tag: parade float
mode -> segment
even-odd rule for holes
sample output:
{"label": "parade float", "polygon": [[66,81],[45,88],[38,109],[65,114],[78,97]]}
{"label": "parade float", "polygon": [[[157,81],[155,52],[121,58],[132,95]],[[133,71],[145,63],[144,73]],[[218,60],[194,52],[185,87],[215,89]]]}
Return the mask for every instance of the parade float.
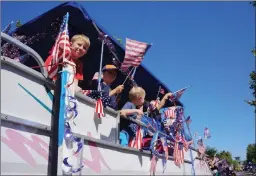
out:
{"label": "parade float", "polygon": [[[48,73],[44,63],[49,51],[56,43],[61,32],[68,32],[70,36],[81,32],[91,39],[91,48],[83,61],[85,66],[84,73],[84,81],[79,83],[83,89],[87,91],[87,86],[96,71],[101,72],[102,65],[113,63],[120,66],[124,60],[125,48],[89,16],[84,8],[77,3],[69,2],[60,5],[19,27],[10,32],[10,24],[1,34],[1,132],[1,175],[8,175],[101,175],[213,175],[203,157],[205,149],[202,138],[198,139],[199,150],[193,145],[186,145],[184,133],[179,139],[170,139],[169,142],[174,141],[172,147],[180,151],[182,158],[170,154],[167,159],[163,154],[156,153],[154,144],[147,150],[123,146],[119,144],[120,120],[120,113],[106,106],[102,111],[96,111],[99,101],[91,98],[83,91],[76,92],[72,82],[73,76],[72,63],[68,61],[68,57],[62,59],[66,64],[59,67],[59,75],[56,84],[48,78]],[[119,85],[125,82],[125,89],[118,104],[120,110],[128,98],[128,90],[135,85],[141,86],[146,90],[146,100],[155,100],[160,91],[171,92],[167,87],[141,64],[129,72],[123,72],[119,75],[113,86]],[[181,130],[185,131],[192,138],[189,127],[189,118],[185,118],[185,110],[181,102],[177,98],[177,101],[170,101],[164,106],[168,108],[177,107],[175,113],[180,114]],[[160,135],[168,140],[170,136],[157,129],[153,129],[153,139],[157,140]],[[149,131],[147,122],[129,119]],[[180,149],[181,142],[184,146]]]}

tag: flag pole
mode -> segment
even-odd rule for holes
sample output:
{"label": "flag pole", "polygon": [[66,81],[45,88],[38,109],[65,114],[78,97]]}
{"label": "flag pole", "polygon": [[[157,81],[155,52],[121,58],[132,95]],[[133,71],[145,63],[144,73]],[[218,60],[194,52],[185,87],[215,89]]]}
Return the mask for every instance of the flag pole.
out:
{"label": "flag pole", "polygon": [[[62,74],[57,74],[56,86],[54,92],[53,113],[54,112],[52,115],[52,123],[51,121],[52,127],[52,136],[50,142],[51,149],[49,152],[49,161],[50,163],[48,169],[48,175],[57,176],[58,168],[58,151],[59,147],[58,143],[59,131],[59,119],[60,107],[61,89],[62,91],[61,84]],[[62,70],[62,65],[59,65],[59,67],[58,71]]]}
{"label": "flag pole", "polygon": [[[135,67],[133,67],[128,74],[125,79],[123,83],[121,84],[124,85],[127,80]],[[116,99],[118,99],[120,94],[119,93],[116,95]],[[117,104],[118,104],[118,103],[117,102]]]}
{"label": "flag pole", "polygon": [[184,89],[186,89],[192,86],[186,86],[188,87],[183,87],[185,88],[180,89],[177,91],[172,94],[174,94]]}
{"label": "flag pole", "polygon": [[190,129],[189,125],[187,123],[187,126],[190,136],[193,141],[193,145],[195,149],[195,141],[193,139]]}
{"label": "flag pole", "polygon": [[136,67],[133,67],[127,76],[122,84],[123,86],[127,80],[134,69]]}
{"label": "flag pole", "polygon": [[3,33],[7,33],[8,35],[10,28],[11,30],[12,23],[13,25],[13,21],[12,21],[4,28],[6,29],[2,30]]}
{"label": "flag pole", "polygon": [[[109,50],[113,55],[118,62],[121,63],[114,51],[112,51],[112,49],[108,47]],[[94,21],[92,21],[92,23],[99,35],[101,33],[97,25],[96,25]]]}
{"label": "flag pole", "polygon": [[98,86],[97,90],[100,91],[101,91],[101,86],[100,85],[101,81],[102,69],[103,56],[104,46],[104,40],[106,36],[107,38],[107,35],[104,35],[104,39],[102,40],[101,55],[100,66],[99,71],[98,82]]}
{"label": "flag pole", "polygon": [[137,69],[137,67],[133,67],[135,68],[132,75],[132,78],[133,80]]}
{"label": "flag pole", "polygon": [[[52,135],[50,143],[52,143],[49,145],[53,148],[50,150],[49,157],[50,164],[48,170],[49,175],[57,176],[58,174],[58,168],[59,164],[58,163],[62,161],[58,159],[63,157],[58,157],[59,155],[59,150],[62,144],[63,139],[64,135],[64,120],[65,102],[66,96],[63,96],[63,94],[66,95],[66,90],[65,86],[67,82],[67,72],[63,72],[64,67],[60,64],[59,63],[58,68],[57,77],[55,90],[54,91],[55,95],[53,107],[52,124]],[[66,21],[66,27],[67,27],[69,16],[69,15],[68,11],[63,20],[65,19]],[[58,53],[57,46],[55,46],[55,50],[52,52],[57,52],[55,56],[56,58]],[[65,47],[63,51],[64,51],[63,56],[65,56]],[[58,35],[57,40],[59,40],[59,36]]]}
{"label": "flag pole", "polygon": [[173,94],[172,92],[173,95],[180,91],[184,89],[186,89],[192,86],[187,86],[187,87],[180,89],[179,90],[174,92]]}
{"label": "flag pole", "polygon": [[161,88],[161,86],[159,86],[159,88],[156,99],[158,98]]}

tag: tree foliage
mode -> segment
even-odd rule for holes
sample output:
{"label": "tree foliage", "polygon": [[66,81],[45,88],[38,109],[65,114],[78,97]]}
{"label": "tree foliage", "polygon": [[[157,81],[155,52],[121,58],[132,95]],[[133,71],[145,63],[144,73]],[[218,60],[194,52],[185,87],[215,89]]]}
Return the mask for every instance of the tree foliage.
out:
{"label": "tree foliage", "polygon": [[256,144],[249,144],[247,147],[246,158],[247,162],[254,162],[256,165]]}
{"label": "tree foliage", "polygon": [[[250,80],[249,85],[250,83],[250,89],[252,89],[254,98],[253,100],[246,100],[245,102],[249,104],[250,105],[255,107],[255,114],[256,112],[256,94],[255,96],[256,92],[256,75],[255,71],[252,71],[250,74]],[[255,9],[255,14],[256,12],[256,0],[252,1],[250,3]],[[255,47],[252,51],[253,54],[256,58],[256,49]],[[255,61],[256,63],[256,60]]]}
{"label": "tree foliage", "polygon": [[205,152],[208,156],[212,158],[216,155],[217,151],[217,149],[212,147],[207,147],[206,150],[206,152]]}
{"label": "tree foliage", "polygon": [[241,167],[239,163],[237,162],[239,161],[233,160],[232,163],[233,167],[235,171],[240,171],[241,169]]}
{"label": "tree foliage", "polygon": [[226,160],[228,164],[232,164],[233,163],[232,154],[228,151],[221,151],[221,152],[216,154],[217,157],[221,159],[225,159]]}
{"label": "tree foliage", "polygon": [[[207,146],[205,154],[206,153],[210,158],[213,158],[215,156],[219,158],[220,159],[224,159],[226,160],[228,164],[233,166],[234,170],[239,171],[241,170],[241,167],[239,161],[233,160],[232,154],[228,151],[224,151],[218,152],[218,150],[216,148]],[[251,147],[250,146],[250,151],[251,151]],[[250,152],[252,153],[253,156],[254,154],[254,153]],[[256,159],[255,160],[256,162]]]}
{"label": "tree foliage", "polygon": [[[252,93],[255,98],[256,96],[256,72],[254,71],[253,70],[250,74],[250,80],[249,84],[250,86],[250,90],[251,88],[253,92]],[[254,100],[247,101],[249,100],[245,101],[252,106],[254,106],[256,109],[256,100],[254,99]]]}

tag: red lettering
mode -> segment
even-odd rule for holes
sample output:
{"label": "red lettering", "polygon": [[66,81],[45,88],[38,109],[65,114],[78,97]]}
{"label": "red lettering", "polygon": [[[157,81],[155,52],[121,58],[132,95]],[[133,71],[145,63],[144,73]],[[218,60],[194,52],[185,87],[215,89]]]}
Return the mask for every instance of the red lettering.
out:
{"label": "red lettering", "polygon": [[[36,166],[36,163],[31,153],[27,148],[25,144],[27,145],[41,156],[46,159],[47,162],[48,160],[48,155],[49,145],[38,137],[34,135],[31,135],[32,140],[30,140],[25,137],[20,133],[17,131],[11,129],[7,129],[5,130],[7,137],[7,138],[1,136],[1,140],[18,155],[31,166],[34,167]],[[101,168],[100,161],[104,164],[104,166],[111,170],[101,154],[95,142],[88,142],[89,147],[92,158],[92,160],[91,161],[85,158],[83,158],[83,163],[86,165],[96,173],[100,173],[101,172]],[[92,137],[91,136],[91,133],[88,132],[88,136]],[[45,149],[48,149],[46,150],[45,150],[40,146],[44,146]]]}
{"label": "red lettering", "polygon": [[[98,148],[97,147],[96,143],[92,142],[88,142],[89,148],[90,148],[90,152],[92,156],[92,161],[90,161],[87,159],[83,158],[83,163],[93,170],[94,172],[99,173],[101,172],[101,168],[100,163],[101,160],[103,164],[110,170],[111,170],[102,156]],[[90,137],[91,137],[91,133],[89,132],[86,134]]]}
{"label": "red lettering", "polygon": [[[48,160],[48,144],[35,135],[31,135],[32,141],[26,138],[21,134],[11,129],[6,129],[6,131],[5,131],[8,138],[6,138],[2,136],[1,137],[2,142],[3,142],[17,154],[24,160],[33,167],[37,166],[36,165],[36,163],[31,153],[24,144],[28,145],[28,146],[39,154],[47,160]],[[42,148],[41,145],[45,147],[47,150],[47,151]]]}

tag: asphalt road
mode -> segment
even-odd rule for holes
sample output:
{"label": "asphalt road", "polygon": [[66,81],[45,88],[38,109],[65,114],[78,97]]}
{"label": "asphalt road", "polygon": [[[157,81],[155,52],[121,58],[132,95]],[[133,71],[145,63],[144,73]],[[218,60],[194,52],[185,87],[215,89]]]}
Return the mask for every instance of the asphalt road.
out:
{"label": "asphalt road", "polygon": [[244,172],[237,172],[236,175],[238,176],[240,176],[249,175],[247,176],[251,175],[252,176],[252,173]]}

